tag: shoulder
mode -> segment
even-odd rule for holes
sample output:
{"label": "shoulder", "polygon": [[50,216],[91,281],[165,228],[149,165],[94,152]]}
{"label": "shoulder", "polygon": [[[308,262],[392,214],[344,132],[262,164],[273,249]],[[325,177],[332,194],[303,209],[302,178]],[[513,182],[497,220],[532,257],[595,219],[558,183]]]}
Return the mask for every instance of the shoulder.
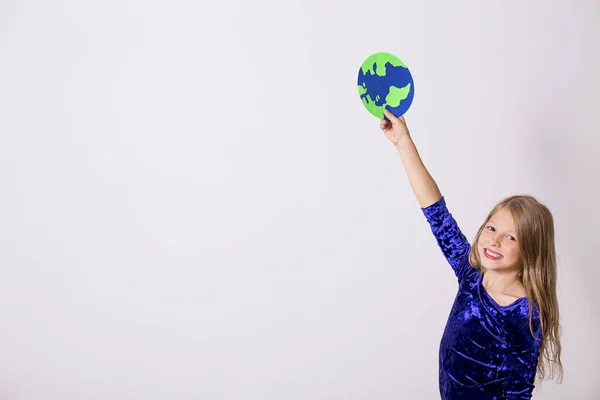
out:
{"label": "shoulder", "polygon": [[512,311],[511,315],[515,321],[520,325],[527,322],[528,323],[531,314],[533,321],[539,322],[539,311],[535,304],[527,297],[523,297],[518,299],[514,303],[515,306]]}

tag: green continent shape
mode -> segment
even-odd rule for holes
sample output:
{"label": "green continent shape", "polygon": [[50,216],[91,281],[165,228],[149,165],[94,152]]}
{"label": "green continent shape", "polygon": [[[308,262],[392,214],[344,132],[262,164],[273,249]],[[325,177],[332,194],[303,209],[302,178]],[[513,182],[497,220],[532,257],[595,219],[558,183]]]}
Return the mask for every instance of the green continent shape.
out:
{"label": "green continent shape", "polygon": [[381,106],[377,106],[375,102],[371,99],[370,95],[365,96],[361,99],[363,104],[369,112],[380,119],[384,119],[384,112],[383,112],[385,104]]}
{"label": "green continent shape", "polygon": [[376,74],[379,76],[386,76],[386,69],[385,65],[389,62],[393,66],[400,66],[406,68],[407,67],[400,59],[393,55],[389,53],[384,52],[381,52],[370,55],[364,62],[361,67],[363,74],[367,74],[368,71],[372,74]]}
{"label": "green continent shape", "polygon": [[386,104],[393,108],[398,107],[401,101],[406,99],[411,89],[411,85],[410,83],[403,87],[399,88],[394,86],[390,86],[390,90],[386,98]]}
{"label": "green continent shape", "polygon": [[[411,85],[409,82],[405,87],[399,88],[394,86],[390,86],[390,90],[386,97],[386,102],[380,106],[376,105],[375,101],[371,98],[369,94],[362,98],[362,103],[370,113],[380,119],[384,119],[384,109],[386,105],[388,105],[393,108],[398,107],[401,101],[406,99],[411,89]],[[365,93],[368,90],[361,85],[358,85],[358,90],[361,95]]]}

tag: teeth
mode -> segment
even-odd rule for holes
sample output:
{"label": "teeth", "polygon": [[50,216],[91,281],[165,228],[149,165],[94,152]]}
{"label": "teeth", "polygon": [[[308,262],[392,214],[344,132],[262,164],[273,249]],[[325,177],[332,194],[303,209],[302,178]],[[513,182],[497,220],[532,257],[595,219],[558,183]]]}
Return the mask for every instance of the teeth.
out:
{"label": "teeth", "polygon": [[500,258],[502,256],[496,253],[494,253],[486,249],[486,252],[490,255],[496,258]]}

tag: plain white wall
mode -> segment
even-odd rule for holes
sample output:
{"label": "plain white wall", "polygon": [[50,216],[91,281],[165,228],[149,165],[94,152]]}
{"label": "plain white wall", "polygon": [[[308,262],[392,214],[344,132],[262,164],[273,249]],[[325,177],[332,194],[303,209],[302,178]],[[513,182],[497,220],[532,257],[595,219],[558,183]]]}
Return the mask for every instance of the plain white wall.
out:
{"label": "plain white wall", "polygon": [[600,4],[596,1],[260,1],[27,1],[5,0],[0,3],[0,274],[0,398],[7,400],[203,399],[284,400],[438,399],[438,344],[457,288],[455,278],[438,249],[409,186],[398,155],[359,100],[355,79],[362,61],[376,51],[396,53],[410,68],[415,80],[415,100],[406,117],[420,152],[466,235],[471,239],[488,210],[502,197],[515,193],[531,193],[552,208],[556,221],[565,380],[561,386],[548,381],[536,391],[536,399],[599,399],[598,286],[599,168],[598,94],[600,90]]}

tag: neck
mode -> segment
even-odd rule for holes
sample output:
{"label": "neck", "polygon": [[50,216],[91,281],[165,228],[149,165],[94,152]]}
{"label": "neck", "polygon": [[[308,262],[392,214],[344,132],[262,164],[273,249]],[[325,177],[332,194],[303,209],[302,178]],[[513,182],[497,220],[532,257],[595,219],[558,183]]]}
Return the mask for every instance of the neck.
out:
{"label": "neck", "polygon": [[508,293],[514,292],[516,288],[522,287],[522,284],[519,278],[519,270],[503,271],[485,270],[483,280],[483,284],[486,290],[492,290],[497,292]]}

